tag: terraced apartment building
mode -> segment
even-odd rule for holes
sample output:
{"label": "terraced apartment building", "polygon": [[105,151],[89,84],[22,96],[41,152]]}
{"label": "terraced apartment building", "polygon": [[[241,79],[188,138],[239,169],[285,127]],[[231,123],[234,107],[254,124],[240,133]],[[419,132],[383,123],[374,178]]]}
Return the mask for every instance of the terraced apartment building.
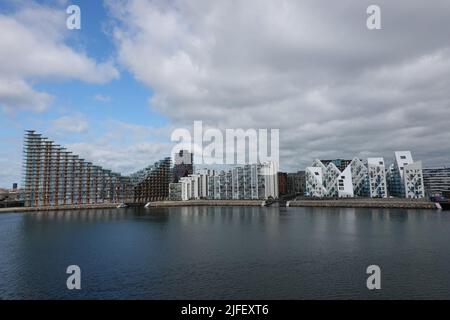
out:
{"label": "terraced apartment building", "polygon": [[24,139],[23,173],[23,181],[25,206],[49,206],[95,204],[106,203],[142,203],[148,201],[165,199],[168,195],[168,186],[170,182],[170,158],[165,159],[130,176],[125,176],[103,168],[83,159],[51,140],[32,130],[26,130]]}

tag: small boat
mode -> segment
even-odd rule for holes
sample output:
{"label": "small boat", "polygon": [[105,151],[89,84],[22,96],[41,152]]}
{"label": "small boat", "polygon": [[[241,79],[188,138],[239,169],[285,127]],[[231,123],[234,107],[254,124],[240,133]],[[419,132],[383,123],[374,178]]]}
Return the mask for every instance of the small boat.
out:
{"label": "small boat", "polygon": [[124,203],[122,203],[118,205],[117,208],[125,208],[128,206]]}
{"label": "small boat", "polygon": [[268,199],[264,202],[264,206],[267,207],[272,206],[275,202],[275,200],[274,200],[270,198]]}

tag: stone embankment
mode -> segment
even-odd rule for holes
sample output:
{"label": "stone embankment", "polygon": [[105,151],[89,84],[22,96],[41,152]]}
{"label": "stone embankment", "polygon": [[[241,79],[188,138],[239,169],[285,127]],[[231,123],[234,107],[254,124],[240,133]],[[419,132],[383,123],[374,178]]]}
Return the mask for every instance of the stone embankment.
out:
{"label": "stone embankment", "polygon": [[13,212],[25,212],[44,211],[67,210],[75,210],[98,209],[103,209],[116,208],[120,204],[114,203],[104,203],[106,204],[74,205],[49,206],[41,207],[20,207],[4,208],[0,208],[0,213]]}
{"label": "stone embankment", "polygon": [[[436,204],[427,200],[407,199],[375,199],[368,198],[364,199],[331,199],[309,200],[296,200],[287,202],[287,206],[292,207],[326,207],[349,208],[392,208],[415,209],[437,209]],[[256,200],[191,200],[189,201],[166,201],[150,202],[147,207],[165,207],[188,206],[263,206],[264,201]]]}
{"label": "stone embankment", "polygon": [[259,200],[191,200],[187,201],[160,201],[152,202],[148,203],[147,207],[172,207],[195,206],[262,206],[265,201]]}
{"label": "stone embankment", "polygon": [[392,198],[388,199],[376,199],[369,198],[365,199],[355,199],[319,200],[300,200],[290,201],[288,205],[291,207],[336,207],[359,208],[391,208],[414,209],[437,209],[436,204],[432,202],[426,200],[416,199],[396,199]]}
{"label": "stone embankment", "polygon": [[[314,207],[347,208],[379,208],[424,209],[437,209],[436,203],[425,200],[417,199],[396,199],[392,198],[388,199],[360,199],[320,199],[313,200],[307,199],[288,201],[287,204],[288,207]],[[174,207],[197,206],[263,206],[265,202],[260,200],[190,200],[188,201],[157,201],[148,203],[146,207]],[[56,210],[75,210],[98,209],[108,209],[116,208],[120,204],[110,203],[105,204],[77,205],[37,207],[0,208],[0,213],[13,212],[53,211]]]}

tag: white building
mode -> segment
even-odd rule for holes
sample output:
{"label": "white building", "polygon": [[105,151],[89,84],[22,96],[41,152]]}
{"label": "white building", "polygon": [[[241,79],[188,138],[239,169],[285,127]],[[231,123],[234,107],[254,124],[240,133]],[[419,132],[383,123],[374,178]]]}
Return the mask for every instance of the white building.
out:
{"label": "white building", "polygon": [[387,198],[389,189],[390,195],[398,197],[415,198],[425,197],[425,193],[422,170],[422,162],[414,162],[409,151],[397,151],[395,154],[395,161],[389,168],[387,172],[384,159],[380,157],[373,157],[363,161],[357,157],[353,158],[345,169],[341,172],[334,162],[327,161],[328,165],[326,166],[318,159],[314,160],[311,167],[307,167],[305,172],[306,178],[305,195],[313,197],[360,197]]}
{"label": "white building", "polygon": [[199,198],[202,199],[206,199],[208,196],[208,181],[210,177],[214,176],[214,170],[206,169],[201,169],[199,170],[195,173],[199,175]]}
{"label": "white building", "polygon": [[325,169],[322,169],[322,170],[324,174],[324,179],[323,183],[326,190],[326,196],[329,197],[337,197],[338,195],[338,182],[341,173],[334,163],[330,162]]}
{"label": "white building", "polygon": [[425,197],[425,192],[423,180],[422,163],[421,161],[417,161],[404,167],[404,174],[405,196],[407,198],[421,198]]}
{"label": "white building", "polygon": [[305,171],[305,177],[306,181],[305,190],[305,195],[311,197],[323,197],[327,195],[327,191],[323,184],[323,167],[307,167]]}
{"label": "white building", "polygon": [[387,198],[387,193],[386,172],[385,163],[383,158],[368,158],[367,163],[369,183],[369,187],[370,197],[383,198]]}
{"label": "white building", "polygon": [[352,175],[351,167],[347,166],[345,170],[341,172],[338,181],[338,197],[345,198],[350,197],[354,197],[354,193]]}
{"label": "white building", "polygon": [[305,195],[312,197],[353,197],[354,195],[353,189],[352,168],[350,165],[342,172],[337,168],[335,164],[331,161],[326,167],[321,161],[317,159],[315,159],[311,167],[307,167],[305,172],[306,178]]}
{"label": "white building", "polygon": [[[199,170],[194,174],[180,178],[179,182],[181,185],[181,200],[185,201],[192,199],[215,199],[219,200],[230,199],[266,199],[269,197],[278,198],[278,164],[274,162],[266,162],[268,163],[246,165],[242,167],[235,167],[230,170],[217,172],[206,169]],[[172,189],[172,194],[176,194],[177,187],[174,183]]]}
{"label": "white building", "polygon": [[266,199],[270,197],[274,198],[278,198],[279,196],[278,183],[278,172],[279,170],[278,163],[274,161],[270,161],[262,164],[261,171],[261,173],[264,177],[265,193],[264,198]]}
{"label": "white building", "polygon": [[361,197],[365,197],[369,196],[368,187],[368,171],[366,166],[362,160],[356,157],[354,157],[349,166],[351,171],[353,187],[353,192],[355,196]]}
{"label": "white building", "polygon": [[389,191],[392,196],[411,198],[420,198],[425,197],[425,192],[423,180],[422,165],[422,161],[414,162],[410,151],[395,151],[395,162],[390,167],[388,173]]}

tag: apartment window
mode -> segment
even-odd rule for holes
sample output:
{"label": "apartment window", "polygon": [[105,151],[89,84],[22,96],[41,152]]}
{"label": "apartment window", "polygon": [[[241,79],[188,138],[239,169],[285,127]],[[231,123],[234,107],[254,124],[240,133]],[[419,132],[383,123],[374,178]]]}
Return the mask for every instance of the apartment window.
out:
{"label": "apartment window", "polygon": [[319,175],[319,173],[318,172],[314,172],[315,175]]}
{"label": "apartment window", "polygon": [[406,159],[406,156],[402,155],[401,157],[400,155],[400,159]]}

